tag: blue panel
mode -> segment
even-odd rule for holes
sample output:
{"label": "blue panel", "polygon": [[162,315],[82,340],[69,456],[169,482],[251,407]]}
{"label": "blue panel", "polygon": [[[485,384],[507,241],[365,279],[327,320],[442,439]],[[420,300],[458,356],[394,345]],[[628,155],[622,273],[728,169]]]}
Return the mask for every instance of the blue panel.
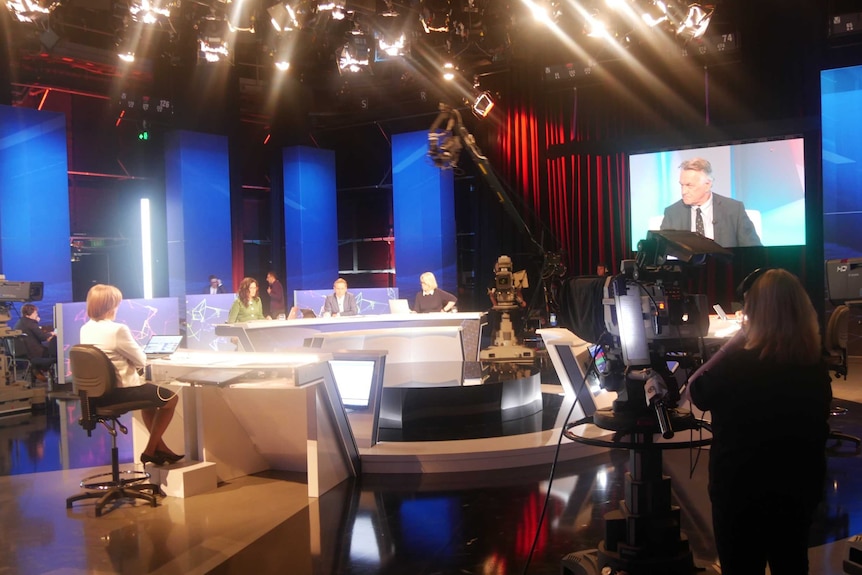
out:
{"label": "blue panel", "polygon": [[0,106],[0,213],[0,271],[11,281],[44,281],[44,296],[39,308],[43,323],[53,324],[53,304],[72,299],[70,251],[69,194],[65,115],[5,106]]}
{"label": "blue panel", "polygon": [[[165,154],[167,230],[168,247],[169,293],[177,297],[190,293],[204,293],[209,286],[208,277],[213,273],[227,282],[232,276],[232,256],[228,140],[225,136],[179,131],[168,135]],[[233,286],[227,285],[229,291]]]}
{"label": "blue panel", "polygon": [[[377,315],[390,313],[389,300],[400,298],[398,288],[356,288],[347,290],[354,295],[360,315]],[[322,316],[326,297],[334,292],[331,288],[319,290],[294,290],[294,305],[301,309],[312,309],[318,316]]]}
{"label": "blue panel", "polygon": [[225,323],[230,309],[236,297],[233,293],[211,295],[207,294],[191,294],[186,296],[186,334],[185,347],[189,349],[195,349],[215,351],[235,351],[237,346],[230,342],[230,338],[215,335],[215,325]]}
{"label": "blue panel", "polygon": [[284,211],[287,270],[285,281],[287,293],[300,289],[312,289],[330,285],[338,276],[338,260],[337,205],[335,175],[335,156],[333,151],[304,147],[293,147],[283,149],[284,196]]}
{"label": "blue panel", "polygon": [[862,257],[862,188],[859,184],[862,179],[862,66],[821,71],[822,161],[824,245],[824,259]]}
{"label": "blue panel", "polygon": [[[136,299],[125,299],[121,302],[116,315],[116,321],[127,325],[136,341],[143,346],[150,337],[155,334],[175,335],[180,333],[179,307],[177,298]],[[89,320],[86,311],[86,302],[76,302],[72,303],[62,303],[57,306],[58,314],[58,347],[62,345],[62,351],[57,350],[63,356],[64,374],[70,378],[68,351],[71,346],[80,343],[80,328]]]}
{"label": "blue panel", "polygon": [[434,273],[440,288],[457,294],[456,233],[454,215],[454,178],[452,170],[442,170],[432,165],[427,156],[427,131],[394,135],[392,143],[393,184],[393,201],[396,279],[403,297],[410,299],[419,288],[419,277],[423,272],[430,271]]}

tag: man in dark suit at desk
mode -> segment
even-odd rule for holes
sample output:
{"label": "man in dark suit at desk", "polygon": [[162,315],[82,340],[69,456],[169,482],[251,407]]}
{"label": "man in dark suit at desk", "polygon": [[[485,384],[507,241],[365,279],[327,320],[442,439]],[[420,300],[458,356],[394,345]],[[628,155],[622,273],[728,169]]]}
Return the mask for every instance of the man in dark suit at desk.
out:
{"label": "man in dark suit at desk", "polygon": [[712,239],[723,247],[758,246],[762,244],[753,223],[747,214],[743,202],[712,193],[713,176],[710,162],[702,158],[694,158],[684,161],[680,166],[680,184],[682,198],[664,210],[664,216],[660,229],[693,231]]}
{"label": "man in dark suit at desk", "polygon": [[333,284],[334,293],[326,296],[324,306],[324,317],[334,317],[353,316],[358,314],[358,309],[354,295],[347,291],[347,282],[342,278],[338,278]]}

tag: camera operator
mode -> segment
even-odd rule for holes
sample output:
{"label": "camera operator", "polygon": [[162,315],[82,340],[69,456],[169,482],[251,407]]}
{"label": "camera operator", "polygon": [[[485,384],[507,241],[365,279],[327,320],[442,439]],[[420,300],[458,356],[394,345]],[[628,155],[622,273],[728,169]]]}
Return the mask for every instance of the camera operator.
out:
{"label": "camera operator", "polygon": [[718,554],[723,573],[764,573],[767,563],[774,575],[808,573],[807,541],[813,514],[821,498],[826,469],[825,454],[832,383],[822,356],[817,315],[800,281],[784,269],[770,269],[758,276],[744,297],[744,323],[742,329],[689,378],[690,398],[698,408],[712,413],[713,436],[709,465],[709,489]]}

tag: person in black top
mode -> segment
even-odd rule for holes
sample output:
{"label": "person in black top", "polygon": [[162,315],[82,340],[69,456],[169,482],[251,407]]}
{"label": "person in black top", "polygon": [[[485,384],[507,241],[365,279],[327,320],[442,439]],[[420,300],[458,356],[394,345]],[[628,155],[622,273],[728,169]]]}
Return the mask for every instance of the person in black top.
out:
{"label": "person in black top", "polygon": [[764,573],[767,564],[774,575],[808,573],[807,542],[813,515],[823,493],[826,468],[826,445],[831,397],[831,379],[822,354],[817,315],[799,279],[784,269],[771,269],[759,276],[744,297],[744,319],[742,329],[693,374],[689,381],[691,400],[702,410],[711,412],[713,433],[709,464],[709,494],[712,504],[713,526],[720,563],[723,573]]}
{"label": "person in black top", "polygon": [[40,319],[38,309],[34,304],[28,303],[21,307],[21,317],[13,328],[22,332],[23,340],[26,348],[27,356],[34,368],[33,373],[36,378],[44,381],[46,377],[42,370],[48,370],[56,362],[57,350],[55,331],[44,331],[40,325]]}
{"label": "person in black top", "polygon": [[38,309],[34,304],[28,303],[22,306],[21,311],[21,317],[13,328],[16,330],[20,330],[25,337],[24,339],[26,346],[29,359],[53,357],[57,357],[55,332],[43,330],[39,323],[40,319]]}
{"label": "person in black top", "polygon": [[416,294],[414,302],[413,311],[418,313],[447,312],[453,311],[457,302],[457,297],[439,288],[435,277],[432,272],[426,272],[420,275],[420,284],[423,290]]}
{"label": "person in black top", "polygon": [[286,311],[285,296],[284,289],[275,272],[271,271],[266,275],[266,280],[268,284],[267,291],[270,298],[269,309],[269,317],[278,319],[280,315],[284,315]]}

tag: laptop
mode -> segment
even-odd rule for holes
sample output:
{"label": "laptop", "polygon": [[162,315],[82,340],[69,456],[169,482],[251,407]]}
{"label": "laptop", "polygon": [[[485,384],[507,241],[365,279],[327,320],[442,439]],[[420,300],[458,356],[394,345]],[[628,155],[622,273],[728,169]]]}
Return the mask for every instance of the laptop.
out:
{"label": "laptop", "polygon": [[299,310],[302,318],[313,318],[317,317],[315,312],[311,309],[307,308],[302,308]]}
{"label": "laptop", "polygon": [[404,299],[390,299],[388,301],[391,314],[408,314],[411,312],[408,300]]}
{"label": "laptop", "polygon": [[157,359],[166,357],[171,355],[178,349],[182,342],[183,335],[152,335],[145,345],[143,349],[148,359]]}

